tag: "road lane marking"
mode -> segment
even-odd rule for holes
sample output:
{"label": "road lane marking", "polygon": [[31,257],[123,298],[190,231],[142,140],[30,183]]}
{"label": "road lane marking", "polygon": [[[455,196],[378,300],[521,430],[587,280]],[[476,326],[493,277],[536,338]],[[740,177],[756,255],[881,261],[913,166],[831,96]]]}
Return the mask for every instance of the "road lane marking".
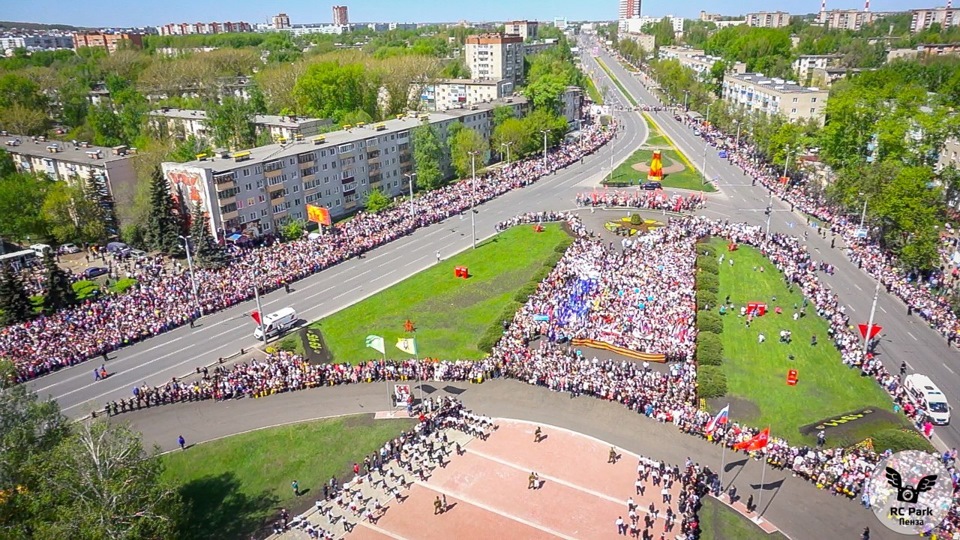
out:
{"label": "road lane marking", "polygon": [[918,339],[909,331],[905,332],[912,338],[916,341],[918,341]]}
{"label": "road lane marking", "polygon": [[854,287],[858,290],[863,291],[863,290],[858,284],[854,283]]}
{"label": "road lane marking", "polygon": [[884,313],[888,313],[882,306],[878,306],[880,310]]}
{"label": "road lane marking", "polygon": [[945,363],[941,364],[948,370],[955,375],[957,374],[956,372]]}

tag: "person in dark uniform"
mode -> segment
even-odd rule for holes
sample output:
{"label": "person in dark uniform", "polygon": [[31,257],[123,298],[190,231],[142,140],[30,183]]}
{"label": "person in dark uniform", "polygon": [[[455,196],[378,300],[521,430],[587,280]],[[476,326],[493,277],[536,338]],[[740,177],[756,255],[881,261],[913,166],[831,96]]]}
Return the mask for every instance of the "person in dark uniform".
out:
{"label": "person in dark uniform", "polygon": [[539,443],[541,439],[542,433],[542,429],[538,426],[535,431],[534,437],[534,441],[535,443]]}

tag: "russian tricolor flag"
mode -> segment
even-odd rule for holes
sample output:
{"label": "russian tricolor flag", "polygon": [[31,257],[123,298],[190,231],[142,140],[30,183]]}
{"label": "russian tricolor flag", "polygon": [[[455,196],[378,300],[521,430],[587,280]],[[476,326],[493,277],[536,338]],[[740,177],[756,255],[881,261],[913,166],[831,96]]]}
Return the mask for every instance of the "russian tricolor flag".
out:
{"label": "russian tricolor flag", "polygon": [[722,408],[718,413],[706,426],[705,431],[708,434],[712,433],[718,426],[727,423],[729,419],[729,404]]}

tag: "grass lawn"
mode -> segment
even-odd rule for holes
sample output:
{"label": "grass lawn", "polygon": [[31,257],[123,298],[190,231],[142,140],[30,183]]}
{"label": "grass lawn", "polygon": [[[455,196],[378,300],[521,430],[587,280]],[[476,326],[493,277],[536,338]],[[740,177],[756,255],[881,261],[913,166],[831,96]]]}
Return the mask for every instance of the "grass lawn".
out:
{"label": "grass lawn", "polygon": [[[722,402],[729,397],[744,399],[751,403],[731,406],[731,417],[757,427],[770,426],[773,435],[782,437],[796,444],[815,444],[815,435],[801,436],[798,427],[869,406],[882,411],[892,411],[892,400],[871,377],[861,377],[859,371],[843,365],[838,351],[829,340],[827,322],[816,314],[812,304],[807,307],[807,316],[793,321],[794,305],[801,309],[803,297],[796,288],[789,293],[784,276],[757,249],[741,246],[735,253],[727,252],[725,240],[713,239],[710,243],[726,258],[720,266],[718,301],[722,302],[728,294],[735,308],[722,317],[723,370],[727,379],[727,395],[717,401]],[[860,440],[880,430],[908,425],[904,416],[878,415],[876,420],[860,420],[849,425],[851,431],[843,436]],[[754,319],[749,328],[745,327],[745,319],[738,317],[739,307],[750,301],[766,302],[768,306],[767,315]],[[787,372],[790,368],[798,370],[799,382],[795,387],[785,384]],[[792,331],[792,344],[779,343],[780,330]],[[828,445],[850,444],[858,441],[840,441],[827,429]],[[767,337],[764,343],[757,343],[760,331]],[[783,308],[783,315],[774,314],[775,306]],[[812,335],[817,335],[818,345],[811,346]],[[754,271],[762,265],[764,272]],[[732,257],[734,266],[727,264]],[[787,359],[792,353],[794,360]]]}
{"label": "grass lawn", "polygon": [[786,540],[785,536],[779,532],[771,534],[766,533],[751,521],[712,497],[705,497],[699,514],[702,529],[701,540]]}
{"label": "grass lawn", "polygon": [[[479,339],[496,323],[506,309],[516,310],[515,297],[520,289],[530,284],[548,259],[558,260],[557,245],[567,246],[572,240],[559,224],[547,224],[543,233],[536,233],[531,225],[514,227],[478,245],[477,250],[467,250],[366,299],[311,325],[321,329],[328,348],[337,362],[357,362],[377,358],[379,353],[365,346],[364,339],[369,334],[384,336],[390,358],[410,356],[394,347],[399,337],[409,337],[404,330],[404,322],[410,319],[415,325],[418,351],[421,357],[434,357],[446,359],[479,359],[486,355],[478,345]],[[466,280],[454,277],[455,266],[466,266],[472,276]]]}
{"label": "grass lawn", "polygon": [[628,100],[633,106],[637,106],[637,102],[629,92],[625,88],[614,74],[610,70],[606,65],[599,57],[594,57],[600,67],[604,70],[614,83],[618,87]]}
{"label": "grass lawn", "polygon": [[[673,163],[684,164],[684,170],[672,173],[666,173],[662,183],[664,187],[669,187],[700,191],[711,192],[716,191],[712,184],[708,183],[703,184],[699,172],[685,164],[679,152],[675,150],[661,150],[665,169]],[[620,164],[603,182],[612,185],[637,185],[646,181],[647,169],[639,171],[632,167],[638,163],[649,163],[652,156],[652,150],[644,149],[638,149],[628,159]]]}
{"label": "grass lawn", "polygon": [[[178,484],[187,506],[186,530],[181,531],[180,538],[199,539],[219,539],[248,538],[264,525],[266,520],[274,518],[280,508],[287,508],[293,516],[312,504],[323,485],[333,474],[344,480],[351,473],[352,465],[413,425],[413,420],[373,420],[371,415],[357,415],[266,429],[237,435],[161,456],[166,468],[164,478]],[[301,491],[308,491],[307,495],[296,501],[291,489],[291,481],[298,480]]]}
{"label": "grass lawn", "polygon": [[586,85],[586,90],[588,95],[593,102],[598,105],[603,105],[603,97],[598,90],[594,82],[590,77],[585,77]]}

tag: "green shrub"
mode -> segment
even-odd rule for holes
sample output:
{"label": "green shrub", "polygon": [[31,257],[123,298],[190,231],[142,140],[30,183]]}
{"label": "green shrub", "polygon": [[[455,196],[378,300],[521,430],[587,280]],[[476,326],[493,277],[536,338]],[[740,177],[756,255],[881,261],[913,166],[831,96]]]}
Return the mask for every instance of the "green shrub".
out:
{"label": "green shrub", "polygon": [[133,287],[138,283],[136,279],[130,278],[122,278],[113,284],[109,287],[110,291],[117,294],[121,294]]}
{"label": "green shrub", "polygon": [[712,332],[700,332],[697,337],[696,354],[697,361],[701,365],[718,366],[722,364],[723,358],[723,346],[719,336]]}
{"label": "green shrub", "polygon": [[73,283],[72,287],[76,295],[78,301],[84,301],[84,300],[96,298],[100,291],[99,285],[95,282],[87,280],[80,280]]}
{"label": "green shrub", "polygon": [[302,353],[300,345],[301,343],[301,339],[299,334],[293,334],[286,337],[276,344],[276,346],[279,350],[284,351],[298,353]]}
{"label": "green shrub", "polygon": [[641,215],[637,214],[631,214],[630,217],[630,223],[633,225],[640,225],[643,223],[643,219]]}
{"label": "green shrub", "polygon": [[719,282],[718,278],[715,274],[707,272],[699,272],[696,277],[696,285],[698,289],[712,292],[716,294],[719,292]]}
{"label": "green shrub", "polygon": [[723,324],[719,315],[711,311],[700,311],[697,315],[697,327],[700,332],[712,332],[719,335],[723,330]]}
{"label": "green shrub", "polygon": [[712,309],[718,306],[717,296],[714,292],[705,290],[698,290],[696,293],[696,301],[698,310]]}
{"label": "green shrub", "polygon": [[557,265],[563,256],[563,253],[555,252],[547,256],[544,261],[543,265],[552,269]]}
{"label": "green shrub", "polygon": [[529,297],[535,293],[538,283],[539,282],[533,282],[525,285],[518,290],[514,297],[515,301],[522,304],[526,302]]}
{"label": "green shrub", "polygon": [[705,399],[721,397],[727,393],[727,379],[721,368],[717,366],[707,365],[705,366],[701,365],[698,369],[697,379],[698,385],[698,397]]}
{"label": "green shrub", "polygon": [[933,451],[934,449],[930,442],[921,434],[913,429],[902,429],[890,428],[876,432],[872,437],[874,449],[879,453],[889,449],[894,452],[898,452],[904,450],[914,450]]}
{"label": "green shrub", "polygon": [[696,262],[696,266],[699,270],[698,274],[706,274],[719,275],[719,265],[716,259],[712,257],[700,256]]}
{"label": "green shrub", "polygon": [[698,256],[705,256],[709,258],[716,259],[717,255],[716,247],[710,244],[704,243],[698,243],[696,249]]}
{"label": "green shrub", "polygon": [[562,242],[554,248],[554,252],[562,254],[565,253],[568,248],[570,244],[569,242]]}
{"label": "green shrub", "polygon": [[504,309],[500,316],[486,331],[477,342],[478,349],[487,353],[491,353],[493,348],[502,336],[505,326],[511,322],[515,316],[517,311],[522,307],[521,303],[515,301],[509,303]]}

